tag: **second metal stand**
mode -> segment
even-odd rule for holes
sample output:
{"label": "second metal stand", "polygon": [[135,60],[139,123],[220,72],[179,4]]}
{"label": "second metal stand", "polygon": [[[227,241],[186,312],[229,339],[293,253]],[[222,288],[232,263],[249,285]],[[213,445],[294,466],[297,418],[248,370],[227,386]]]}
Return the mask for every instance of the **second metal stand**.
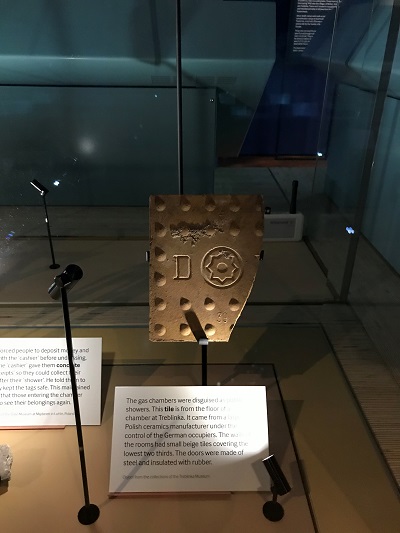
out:
{"label": "second metal stand", "polygon": [[67,291],[65,287],[61,287],[62,306],[64,315],[65,333],[67,346],[68,358],[71,381],[72,396],[76,423],[76,427],[79,450],[85,505],[78,511],[78,519],[81,524],[86,525],[94,523],[100,515],[100,510],[96,505],[90,503],[87,477],[83,438],[77,387],[75,369],[73,358],[72,338],[71,331],[68,306]]}
{"label": "second metal stand", "polygon": [[55,269],[56,269],[60,267],[60,265],[56,263],[55,258],[53,246],[49,220],[46,201],[45,199],[45,195],[42,195],[45,212],[45,220],[47,229],[48,237],[50,248],[52,260],[52,264],[48,268]]}

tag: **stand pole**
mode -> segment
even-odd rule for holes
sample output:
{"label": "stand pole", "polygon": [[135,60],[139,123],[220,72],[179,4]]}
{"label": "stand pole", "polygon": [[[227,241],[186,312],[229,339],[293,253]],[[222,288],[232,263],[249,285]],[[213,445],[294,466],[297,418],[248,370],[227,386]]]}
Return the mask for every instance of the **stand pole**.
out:
{"label": "stand pole", "polygon": [[55,262],[55,257],[53,248],[52,239],[49,220],[46,201],[45,199],[45,195],[42,195],[45,212],[45,220],[47,229],[48,237],[50,248],[52,260],[52,264],[48,267],[55,270],[61,266]]}
{"label": "stand pole", "polygon": [[100,515],[100,509],[95,505],[90,503],[87,477],[83,438],[76,379],[75,369],[73,359],[73,353],[71,329],[70,323],[67,292],[65,287],[60,288],[61,293],[64,318],[65,332],[68,356],[73,401],[76,425],[77,438],[79,449],[83,488],[85,504],[78,513],[78,519],[81,524],[88,525],[94,523]]}
{"label": "stand pole", "polygon": [[208,339],[201,339],[200,338],[199,343],[201,347],[202,359],[202,385],[205,386],[207,385],[207,361],[208,343]]}

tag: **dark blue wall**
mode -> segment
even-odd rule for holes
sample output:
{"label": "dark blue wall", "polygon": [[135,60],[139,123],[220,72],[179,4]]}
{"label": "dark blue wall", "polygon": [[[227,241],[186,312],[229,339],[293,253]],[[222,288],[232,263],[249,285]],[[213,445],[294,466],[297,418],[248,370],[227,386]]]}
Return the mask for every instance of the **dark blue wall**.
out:
{"label": "dark blue wall", "polygon": [[278,0],[276,4],[276,61],[242,148],[241,155],[266,155],[280,157],[295,155],[304,156],[315,156],[318,149],[323,150],[323,146],[318,146],[318,140],[325,84],[325,72],[305,61],[300,54],[293,54],[291,50],[293,37],[296,2],[292,0]]}

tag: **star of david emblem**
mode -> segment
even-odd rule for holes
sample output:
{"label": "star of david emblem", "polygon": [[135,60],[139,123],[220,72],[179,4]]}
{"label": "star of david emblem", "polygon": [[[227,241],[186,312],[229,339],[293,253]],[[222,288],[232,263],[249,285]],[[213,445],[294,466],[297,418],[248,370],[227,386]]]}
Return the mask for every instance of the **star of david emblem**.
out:
{"label": "star of david emblem", "polygon": [[240,279],[242,272],[242,260],[237,252],[230,248],[220,246],[209,250],[203,258],[201,266],[201,271],[204,278],[207,282],[216,287],[224,288],[232,285]]}

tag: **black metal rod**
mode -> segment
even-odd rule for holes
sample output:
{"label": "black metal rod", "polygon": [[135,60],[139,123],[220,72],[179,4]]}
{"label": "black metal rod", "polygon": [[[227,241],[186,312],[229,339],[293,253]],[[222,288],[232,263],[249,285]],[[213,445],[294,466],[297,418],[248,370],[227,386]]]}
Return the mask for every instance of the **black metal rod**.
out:
{"label": "black metal rod", "polygon": [[183,150],[182,117],[182,70],[181,47],[181,5],[180,0],[176,0],[176,64],[177,82],[176,86],[177,98],[177,136],[178,170],[178,188],[180,196],[184,193],[183,182]]}
{"label": "black metal rod", "polygon": [[392,9],[382,67],[373,110],[372,117],[360,185],[360,193],[353,226],[354,233],[351,237],[344,271],[340,295],[340,299],[343,303],[347,301],[351,284],[362,226],[374,161],[376,148],[388,89],[391,75],[394,57],[396,50],[399,32],[400,22],[400,0],[394,0]]}
{"label": "black metal rod", "polygon": [[201,344],[202,360],[202,385],[205,386],[207,385],[207,366],[208,362],[207,361],[208,343],[204,343],[206,344]]}
{"label": "black metal rod", "polygon": [[100,515],[100,510],[96,505],[90,503],[87,475],[82,428],[79,404],[78,393],[73,355],[72,339],[68,303],[67,290],[64,286],[60,288],[62,300],[62,304],[64,319],[65,333],[70,374],[71,386],[75,417],[77,438],[78,442],[82,480],[85,505],[80,510],[78,514],[78,519],[81,524],[88,525],[94,523]]}
{"label": "black metal rod", "polygon": [[70,373],[72,394],[75,416],[77,437],[79,449],[84,497],[85,505],[89,506],[90,503],[86,467],[83,438],[79,404],[75,370],[73,359],[73,354],[72,339],[69,315],[67,291],[64,287],[61,288],[62,304],[64,317],[65,333],[67,347],[69,367]]}
{"label": "black metal rod", "polygon": [[292,214],[296,214],[297,210],[297,202],[298,184],[298,180],[293,180],[292,183],[292,190],[289,213]]}
{"label": "black metal rod", "polygon": [[52,263],[49,268],[56,269],[54,268],[59,268],[60,265],[56,263],[52,241],[51,231],[50,226],[48,214],[47,206],[45,198],[45,195],[42,195],[44,208],[45,212],[45,220],[47,229],[48,237],[50,248],[51,253]]}

